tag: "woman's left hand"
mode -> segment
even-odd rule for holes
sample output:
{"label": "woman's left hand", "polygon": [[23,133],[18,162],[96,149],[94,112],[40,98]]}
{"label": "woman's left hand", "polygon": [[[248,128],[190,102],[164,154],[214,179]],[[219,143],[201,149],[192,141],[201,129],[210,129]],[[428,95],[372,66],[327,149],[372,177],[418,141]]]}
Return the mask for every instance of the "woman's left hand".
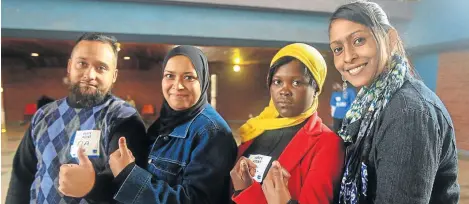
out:
{"label": "woman's left hand", "polygon": [[118,143],[120,148],[110,155],[109,162],[110,167],[112,172],[115,178],[125,167],[133,162],[135,162],[135,159],[132,153],[128,148],[127,146],[125,137],[120,137]]}
{"label": "woman's left hand", "polygon": [[289,202],[291,198],[288,188],[288,179],[290,178],[290,174],[282,167],[278,161],[274,161],[266,177],[263,182],[262,189],[267,200],[268,204],[285,204]]}

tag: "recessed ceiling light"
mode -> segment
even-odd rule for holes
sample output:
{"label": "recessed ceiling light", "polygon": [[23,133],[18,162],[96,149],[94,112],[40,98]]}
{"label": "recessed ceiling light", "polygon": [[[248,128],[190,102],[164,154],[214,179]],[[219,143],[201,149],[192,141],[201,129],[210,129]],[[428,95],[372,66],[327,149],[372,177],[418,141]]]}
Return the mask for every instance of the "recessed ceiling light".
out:
{"label": "recessed ceiling light", "polygon": [[239,65],[235,65],[234,64],[233,69],[235,72],[239,72],[241,68],[240,67]]}

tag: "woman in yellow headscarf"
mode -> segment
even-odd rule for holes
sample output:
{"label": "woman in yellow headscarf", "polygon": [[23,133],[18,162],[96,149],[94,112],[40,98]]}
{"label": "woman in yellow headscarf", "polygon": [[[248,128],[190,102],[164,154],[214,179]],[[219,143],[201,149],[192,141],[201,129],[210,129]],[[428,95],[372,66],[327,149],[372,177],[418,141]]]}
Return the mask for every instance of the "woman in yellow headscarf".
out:
{"label": "woman in yellow headscarf", "polygon": [[254,203],[258,204],[269,203],[331,203],[334,196],[334,191],[339,185],[343,166],[344,154],[344,149],[342,140],[323,124],[321,119],[317,116],[318,97],[321,92],[327,73],[326,64],[321,54],[314,48],[308,45],[300,43],[295,43],[282,48],[272,59],[271,66],[267,79],[271,100],[269,104],[260,115],[247,121],[239,130],[243,144],[239,148],[240,158],[231,172],[230,172],[235,192],[232,198],[235,203]]}

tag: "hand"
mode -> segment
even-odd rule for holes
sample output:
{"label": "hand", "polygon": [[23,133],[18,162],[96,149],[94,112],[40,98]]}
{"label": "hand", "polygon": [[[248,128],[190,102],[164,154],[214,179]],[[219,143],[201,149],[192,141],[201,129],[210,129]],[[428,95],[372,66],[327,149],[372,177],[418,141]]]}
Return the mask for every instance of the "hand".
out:
{"label": "hand", "polygon": [[256,169],[256,164],[255,164],[250,160],[245,157],[242,156],[238,161],[234,167],[230,172],[231,179],[234,186],[234,190],[239,191],[239,190],[243,190],[249,187],[253,182],[253,177],[255,173]]}
{"label": "hand", "polygon": [[282,167],[278,161],[274,161],[266,177],[263,182],[262,189],[267,200],[268,204],[283,204],[288,203],[291,198],[288,188],[288,181],[291,175]]}
{"label": "hand", "polygon": [[59,186],[58,190],[66,196],[73,197],[83,197],[89,193],[92,189],[94,185],[95,181],[95,173],[94,168],[91,162],[86,154],[84,149],[80,147],[78,150],[78,156],[79,164],[65,164],[61,165],[59,172]]}
{"label": "hand", "polygon": [[127,146],[125,137],[120,137],[119,140],[119,149],[110,155],[109,164],[112,172],[115,178],[125,167],[126,167],[133,162],[135,162],[135,159],[132,153],[128,148]]}

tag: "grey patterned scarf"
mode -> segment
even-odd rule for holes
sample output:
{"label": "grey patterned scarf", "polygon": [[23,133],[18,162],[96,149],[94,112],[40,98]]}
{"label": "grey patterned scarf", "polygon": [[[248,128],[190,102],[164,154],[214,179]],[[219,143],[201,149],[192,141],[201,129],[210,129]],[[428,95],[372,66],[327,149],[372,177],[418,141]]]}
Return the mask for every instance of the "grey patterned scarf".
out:
{"label": "grey patterned scarf", "polygon": [[[360,90],[350,109],[345,116],[342,127],[339,134],[343,139],[347,147],[346,156],[345,171],[342,178],[339,199],[339,203],[355,204],[356,203],[363,203],[367,198],[368,175],[367,170],[367,159],[371,148],[372,134],[372,130],[377,120],[395,92],[403,86],[406,74],[408,71],[408,62],[401,56],[394,54],[383,72],[369,87],[365,87]],[[351,133],[347,131],[350,124],[358,121],[360,125],[358,133]]]}

